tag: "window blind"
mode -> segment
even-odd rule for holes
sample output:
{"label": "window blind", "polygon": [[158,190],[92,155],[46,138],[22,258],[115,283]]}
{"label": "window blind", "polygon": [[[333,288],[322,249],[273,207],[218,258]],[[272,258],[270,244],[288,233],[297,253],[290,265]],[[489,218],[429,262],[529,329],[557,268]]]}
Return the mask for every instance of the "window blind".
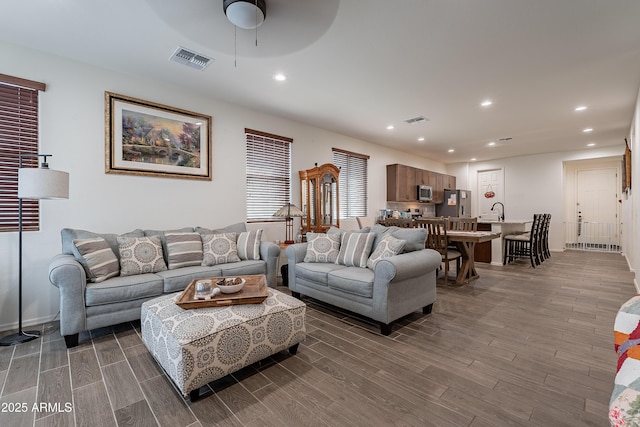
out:
{"label": "window blind", "polygon": [[353,218],[360,216],[367,216],[368,196],[367,173],[369,156],[333,148],[333,163],[340,168],[339,183],[340,205],[340,219]]}
{"label": "window blind", "polygon": [[[0,74],[0,232],[18,231],[18,170],[20,154],[38,154],[38,90],[44,90],[44,84],[39,83]],[[23,231],[35,231],[39,229],[39,200],[24,200],[23,202]],[[38,158],[23,158],[22,167],[38,167]]]}
{"label": "window blind", "polygon": [[275,220],[273,214],[286,203],[290,202],[291,188],[291,147],[292,139],[249,129],[245,129],[246,139],[246,187],[247,221],[254,221]]}

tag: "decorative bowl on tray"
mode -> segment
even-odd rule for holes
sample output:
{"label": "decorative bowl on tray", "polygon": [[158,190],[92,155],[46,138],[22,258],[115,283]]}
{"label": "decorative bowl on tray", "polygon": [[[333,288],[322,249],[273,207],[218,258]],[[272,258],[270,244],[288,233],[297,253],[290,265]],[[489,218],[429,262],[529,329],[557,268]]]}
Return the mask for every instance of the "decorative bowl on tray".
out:
{"label": "decorative bowl on tray", "polygon": [[223,278],[215,283],[221,292],[226,294],[235,293],[241,290],[244,285],[246,281],[245,279],[237,277],[229,277],[227,278]]}

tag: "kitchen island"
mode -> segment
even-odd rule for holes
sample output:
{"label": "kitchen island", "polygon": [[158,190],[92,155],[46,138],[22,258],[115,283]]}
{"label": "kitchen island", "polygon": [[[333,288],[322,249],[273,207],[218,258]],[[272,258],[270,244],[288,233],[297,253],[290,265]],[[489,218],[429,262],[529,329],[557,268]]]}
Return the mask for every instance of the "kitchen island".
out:
{"label": "kitchen island", "polygon": [[477,244],[475,254],[476,262],[489,262],[493,265],[503,265],[504,237],[509,234],[520,234],[528,231],[528,224],[532,224],[532,219],[523,220],[521,219],[508,219],[501,221],[494,219],[488,219],[478,218],[478,230],[483,230],[501,234],[501,238],[492,240],[489,242]]}

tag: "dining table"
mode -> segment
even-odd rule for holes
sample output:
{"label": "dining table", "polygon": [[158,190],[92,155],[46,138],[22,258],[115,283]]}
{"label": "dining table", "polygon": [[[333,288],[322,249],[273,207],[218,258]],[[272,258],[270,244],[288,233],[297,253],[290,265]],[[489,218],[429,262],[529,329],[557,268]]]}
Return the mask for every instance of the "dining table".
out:
{"label": "dining table", "polygon": [[492,231],[473,231],[447,230],[446,234],[448,243],[454,243],[462,254],[461,261],[461,265],[457,273],[456,280],[456,284],[461,285],[467,284],[479,278],[479,275],[475,267],[474,256],[474,249],[476,244],[486,242],[495,239],[500,238],[501,233]]}

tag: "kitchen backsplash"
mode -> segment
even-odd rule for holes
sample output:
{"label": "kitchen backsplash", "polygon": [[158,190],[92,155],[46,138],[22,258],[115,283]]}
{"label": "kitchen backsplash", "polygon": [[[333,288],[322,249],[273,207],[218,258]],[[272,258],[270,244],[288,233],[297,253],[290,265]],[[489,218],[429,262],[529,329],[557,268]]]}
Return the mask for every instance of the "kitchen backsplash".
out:
{"label": "kitchen backsplash", "polygon": [[436,209],[434,204],[430,204],[415,202],[387,202],[386,209],[393,211],[396,210],[400,212],[407,212],[408,216],[410,210],[411,216],[436,217]]}

